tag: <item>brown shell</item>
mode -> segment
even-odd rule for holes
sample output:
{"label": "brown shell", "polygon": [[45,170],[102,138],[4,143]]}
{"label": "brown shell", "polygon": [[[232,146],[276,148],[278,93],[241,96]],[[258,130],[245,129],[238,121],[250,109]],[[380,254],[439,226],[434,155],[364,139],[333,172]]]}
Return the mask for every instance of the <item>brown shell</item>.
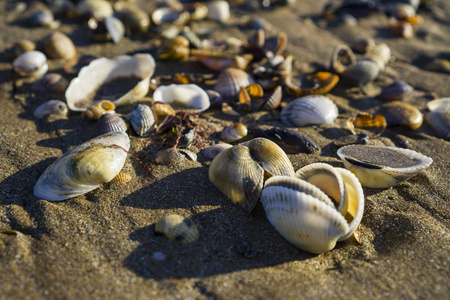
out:
{"label": "brown shell", "polygon": [[402,102],[398,101],[394,101],[381,106],[380,112],[386,119],[388,125],[403,125],[409,127],[414,130],[418,129],[422,124],[423,120],[423,116],[421,112],[415,107],[409,104]]}
{"label": "brown shell", "polygon": [[264,102],[262,106],[262,110],[267,111],[275,110],[280,104],[282,99],[282,88],[281,86],[277,86],[271,96]]}
{"label": "brown shell", "polygon": [[71,39],[64,34],[60,32],[55,32],[46,36],[43,40],[43,45],[45,54],[50,58],[60,59],[60,58],[68,60],[75,58],[76,54],[76,49]]}
{"label": "brown shell", "polygon": [[371,115],[367,113],[359,113],[356,117],[352,118],[350,118],[349,123],[349,129],[352,130],[352,127],[361,128],[369,130],[375,133],[375,135],[380,135],[385,129],[387,125],[386,119],[380,114],[378,114],[374,117]]}

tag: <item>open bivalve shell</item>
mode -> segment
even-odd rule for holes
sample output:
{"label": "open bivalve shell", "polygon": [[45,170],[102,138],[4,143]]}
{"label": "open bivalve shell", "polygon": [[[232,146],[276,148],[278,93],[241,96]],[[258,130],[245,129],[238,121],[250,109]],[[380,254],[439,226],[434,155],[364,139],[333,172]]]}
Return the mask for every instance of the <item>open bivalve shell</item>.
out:
{"label": "open bivalve shell", "polygon": [[373,188],[387,188],[393,186],[402,182],[417,174],[430,166],[433,160],[426,156],[412,150],[393,147],[383,146],[355,145],[351,145],[340,148],[337,153],[343,162],[345,167],[353,173],[359,180],[363,186]]}
{"label": "open bivalve shell", "polygon": [[332,124],[338,115],[338,109],[332,100],[324,96],[316,95],[308,96],[295,99],[282,109],[280,117],[283,124],[289,127],[298,127],[307,125],[322,124]]}
{"label": "open bivalve shell", "polygon": [[[364,197],[361,185],[355,176],[345,169],[334,168],[326,164],[318,163],[304,167],[297,172],[296,178],[281,176],[276,176],[267,180],[261,195],[261,200],[269,220],[279,233],[291,243],[302,250],[315,254],[319,254],[332,250],[338,241],[343,241],[350,237],[357,228],[362,218],[364,207]],[[335,204],[326,193],[343,200]]]}
{"label": "open bivalve shell", "polygon": [[176,110],[178,109],[189,110],[197,112],[201,112],[207,110],[210,106],[210,102],[209,97],[205,90],[194,84],[173,84],[165,86],[161,86],[156,89],[153,94],[154,101],[160,101],[166,103],[170,105]]}
{"label": "open bivalve shell", "polygon": [[97,102],[104,99],[95,99],[95,94],[102,86],[115,80],[122,80],[136,79],[136,84],[133,88],[118,95],[107,95],[108,100],[110,100],[117,106],[131,103],[142,98],[148,93],[150,81],[150,77],[153,75],[155,68],[155,62],[153,58],[150,54],[138,54],[132,56],[122,55],[109,59],[104,57],[94,60],[87,66],[81,69],[78,76],[71,81],[66,91],[65,95],[69,109],[73,111],[84,111],[95,102]]}
{"label": "open bivalve shell", "polygon": [[33,192],[36,197],[51,201],[59,201],[75,197],[84,194],[97,188],[102,184],[111,181],[121,170],[125,162],[130,145],[130,141],[127,133],[115,131],[105,134],[90,140],[67,152],[48,167],[40,177],[34,187]]}
{"label": "open bivalve shell", "polygon": [[234,203],[241,205],[246,211],[251,212],[255,206],[260,196],[263,186],[264,180],[269,177],[278,175],[283,176],[294,176],[294,171],[292,165],[284,151],[276,143],[264,138],[256,138],[236,146],[222,150],[212,161],[209,171],[209,178],[212,183]]}

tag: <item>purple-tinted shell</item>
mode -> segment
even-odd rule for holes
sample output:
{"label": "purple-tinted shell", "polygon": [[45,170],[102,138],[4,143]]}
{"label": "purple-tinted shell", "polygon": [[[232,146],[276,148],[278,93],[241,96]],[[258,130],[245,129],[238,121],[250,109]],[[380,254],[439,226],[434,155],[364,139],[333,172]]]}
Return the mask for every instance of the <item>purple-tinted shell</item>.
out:
{"label": "purple-tinted shell", "polygon": [[233,146],[233,145],[226,143],[219,143],[206,148],[200,152],[202,153],[202,154],[206,159],[211,160],[213,159],[222,151]]}
{"label": "purple-tinted shell", "polygon": [[391,84],[383,89],[381,93],[378,97],[383,100],[393,100],[400,99],[414,90],[414,88],[410,85],[404,81],[396,81]]}
{"label": "purple-tinted shell", "polygon": [[98,135],[100,135],[111,132],[115,131],[119,131],[126,132],[127,130],[127,126],[125,122],[122,118],[117,115],[113,113],[106,113],[101,116],[97,122],[96,127],[96,131]]}

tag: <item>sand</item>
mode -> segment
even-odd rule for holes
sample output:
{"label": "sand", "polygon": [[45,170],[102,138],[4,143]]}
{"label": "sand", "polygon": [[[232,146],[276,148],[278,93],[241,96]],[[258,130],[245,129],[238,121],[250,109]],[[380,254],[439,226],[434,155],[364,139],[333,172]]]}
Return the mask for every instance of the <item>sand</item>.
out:
{"label": "sand", "polygon": [[[41,40],[51,29],[25,26],[16,12],[7,12],[7,1],[1,1],[0,6],[0,101],[2,110],[0,128],[0,299],[237,299],[330,299],[384,299],[388,297],[399,299],[445,299],[450,293],[450,171],[450,143],[438,137],[433,129],[425,123],[417,130],[400,127],[390,127],[378,138],[369,140],[369,144],[395,146],[414,150],[432,158],[434,162],[428,169],[403,183],[388,189],[364,188],[365,210],[359,229],[359,242],[353,237],[337,244],[335,250],[319,255],[311,255],[296,248],[283,239],[269,223],[260,203],[250,215],[227,199],[208,179],[209,162],[202,160],[169,166],[153,164],[159,143],[132,134],[130,154],[123,169],[134,177],[129,183],[111,182],[87,194],[61,202],[51,202],[36,198],[31,191],[39,176],[55,159],[70,149],[94,137],[95,123],[81,118],[78,113],[36,121],[31,114],[39,104],[51,99],[63,99],[63,95],[31,91],[27,82],[13,94],[11,65],[2,52],[19,39]],[[382,87],[396,79],[405,80],[416,89],[405,101],[426,113],[426,104],[434,93],[440,97],[450,96],[449,74],[423,70],[424,65],[436,57],[449,57],[450,5],[446,0],[436,1],[435,13],[419,11],[424,23],[416,28],[417,37],[407,40],[390,34],[388,17],[380,12],[360,17],[356,26],[319,17],[326,0],[298,0],[294,6],[271,10],[250,12],[234,7],[229,27],[209,22],[199,23],[213,29],[211,37],[230,36],[245,39],[252,32],[233,25],[246,15],[258,16],[270,23],[269,36],[284,31],[288,37],[287,52],[297,57],[296,67],[306,73],[321,65],[327,67],[334,47],[364,37],[371,37],[390,46],[395,60],[389,63],[376,81],[367,85],[367,96],[340,84],[328,94],[339,108],[339,117],[332,125],[306,126],[295,130],[314,141],[322,150],[316,154],[288,154],[295,170],[309,163],[323,162],[342,168],[333,141],[343,135],[345,120],[359,112],[374,113],[383,102],[374,98]],[[144,35],[124,39],[118,44],[93,42],[84,27],[75,21],[63,20],[60,30],[74,41],[79,55],[88,54],[111,57],[118,54],[149,53],[156,57],[157,41]],[[258,125],[283,126],[279,119],[279,111],[269,113],[255,112],[232,118],[213,107],[194,121],[205,129],[205,144],[219,141],[218,131],[238,120],[250,126]],[[180,244],[154,234],[154,224],[166,214],[179,214],[192,219],[200,231],[199,241],[191,244]],[[213,73],[195,62],[165,62],[157,60],[156,75],[166,75],[182,71]],[[64,61],[50,60],[50,70],[63,74]],[[135,1],[149,12],[154,4]]]}

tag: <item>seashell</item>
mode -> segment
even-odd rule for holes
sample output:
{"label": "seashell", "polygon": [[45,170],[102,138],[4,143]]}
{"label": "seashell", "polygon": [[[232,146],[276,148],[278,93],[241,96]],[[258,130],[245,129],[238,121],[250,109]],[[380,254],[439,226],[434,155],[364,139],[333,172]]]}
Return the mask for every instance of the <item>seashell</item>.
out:
{"label": "seashell", "polygon": [[190,160],[193,161],[197,161],[197,154],[192,151],[191,151],[187,149],[178,149],[179,153],[180,153]]}
{"label": "seashell", "polygon": [[188,129],[183,130],[182,135],[179,137],[177,147],[182,148],[186,148],[190,146],[194,140],[195,138],[195,128],[190,128],[192,129],[186,128]]}
{"label": "seashell", "polygon": [[330,70],[333,72],[340,73],[344,72],[344,71],[347,67],[356,63],[356,58],[353,52],[348,46],[344,45],[340,45],[334,49],[330,63]]}
{"label": "seashell", "polygon": [[241,205],[247,212],[251,212],[255,206],[260,196],[263,185],[263,181],[267,177],[279,175],[294,176],[294,170],[287,156],[279,146],[269,140],[262,138],[257,138],[240,145],[225,149],[215,156],[210,166],[209,173],[209,178],[212,183],[234,203]]}
{"label": "seashell", "polygon": [[59,22],[55,21],[52,11],[47,8],[41,8],[32,13],[27,19],[27,22],[32,25],[38,26],[42,26],[51,28],[55,28],[59,26]]}
{"label": "seashell", "polygon": [[369,38],[368,39],[365,38],[357,40],[351,44],[351,49],[357,53],[364,54],[366,53],[375,47],[375,42],[373,39]]}
{"label": "seashell", "polygon": [[378,76],[381,70],[379,64],[371,60],[357,60],[356,63],[349,66],[341,73],[342,77],[346,79],[348,83],[353,84],[357,86],[362,86],[366,84],[375,80]]}
{"label": "seashell", "polygon": [[209,98],[207,94],[203,89],[198,86],[194,84],[173,84],[166,86],[161,86],[156,89],[153,94],[154,101],[160,101],[171,105],[175,109],[192,110],[190,111],[200,112],[204,111],[208,109],[210,105]]}
{"label": "seashell", "polygon": [[334,145],[338,146],[336,147],[341,147],[349,145],[360,144],[367,144],[369,139],[369,135],[362,133],[358,134],[354,134],[342,136],[342,137],[334,141]]}
{"label": "seashell", "polygon": [[426,120],[428,124],[436,130],[439,135],[440,136],[445,139],[448,140],[450,139],[450,107],[449,109],[443,110],[436,110],[429,112],[426,116]]}
{"label": "seashell", "polygon": [[428,110],[433,111],[445,111],[450,109],[450,97],[445,97],[447,98],[441,98],[428,102],[427,105]]}
{"label": "seashell", "polygon": [[256,82],[254,80],[248,73],[239,69],[233,68],[229,68],[222,71],[213,89],[223,96],[228,97],[233,97],[237,95],[242,87],[246,87]]}
{"label": "seashell", "polygon": [[422,171],[431,165],[432,159],[426,156],[412,150],[393,147],[381,146],[357,145],[352,145],[340,148],[337,153],[343,162],[345,167],[353,173],[359,180],[363,186],[374,188],[388,188],[408,179],[413,176]]}
{"label": "seashell", "polygon": [[246,136],[248,132],[247,128],[244,124],[240,123],[236,123],[232,125],[227,127],[223,130],[221,134],[221,138],[227,142],[234,142],[241,139]]}
{"label": "seashell", "polygon": [[[261,200],[269,221],[282,236],[295,246],[305,251],[315,254],[319,254],[332,250],[338,241],[343,241],[350,237],[359,225],[364,211],[364,197],[362,188],[355,176],[346,170],[329,167],[325,164],[315,164],[304,167],[308,170],[298,170],[302,175],[298,177],[304,177],[311,182],[296,178],[278,176],[268,179],[261,195]],[[336,208],[332,201],[320,188],[337,195],[344,195],[342,199],[347,199],[348,206],[342,204]],[[321,184],[316,188],[315,184]]]}
{"label": "seashell", "polygon": [[157,101],[152,104],[151,109],[153,112],[155,116],[156,120],[156,124],[158,125],[163,122],[164,119],[168,116],[175,116],[175,112],[172,107],[169,104],[162,102]]}
{"label": "seashell", "polygon": [[116,3],[114,7],[117,12],[119,18],[127,28],[133,32],[143,33],[147,32],[150,25],[150,18],[148,14],[143,10],[137,6],[131,4],[120,2],[122,3]]}
{"label": "seashell", "polygon": [[177,148],[170,148],[158,151],[155,155],[155,162],[159,164],[168,165],[172,165],[179,164],[185,160],[185,156],[180,153]]}
{"label": "seashell", "polygon": [[311,75],[305,76],[301,76],[298,81],[295,77],[291,76],[286,77],[285,82],[289,92],[295,95],[325,94],[329,92],[339,81],[339,76],[328,72],[318,72]]}
{"label": "seashell", "polygon": [[125,162],[130,145],[130,141],[126,133],[120,132],[112,132],[90,140],[67,152],[48,167],[40,177],[34,187],[33,192],[36,197],[51,201],[59,201],[75,197],[84,194],[97,188],[102,184],[111,181],[121,170]]}
{"label": "seashell", "polygon": [[166,40],[163,41],[158,51],[160,59],[169,59],[173,60],[180,59],[184,59],[188,57],[190,52],[189,47],[189,41],[185,37],[181,36],[176,36],[175,38]]}
{"label": "seashell", "polygon": [[161,25],[167,23],[173,24],[179,26],[183,25],[187,22],[189,21],[189,12],[185,11],[180,13],[178,11],[168,7],[161,7],[163,8],[158,8],[154,10],[151,16],[152,21],[156,25]]}
{"label": "seashell", "polygon": [[152,130],[156,124],[156,120],[152,110],[148,105],[140,104],[135,106],[132,112],[131,118],[130,119],[131,125],[134,130],[139,136],[143,136],[149,134]]}
{"label": "seashell", "polygon": [[273,128],[268,130],[263,130],[259,129],[253,132],[256,137],[261,137],[266,138],[274,142],[278,145],[287,153],[296,154],[301,152],[310,154],[317,153],[321,150],[319,148],[315,143],[305,136],[304,136],[293,130],[276,128]]}
{"label": "seashell", "polygon": [[155,226],[155,232],[160,234],[164,234],[167,238],[183,243],[191,243],[197,240],[199,236],[199,232],[195,224],[191,220],[179,215],[169,215],[162,218]]}
{"label": "seashell", "polygon": [[258,84],[250,84],[245,88],[247,91],[249,95],[249,96],[254,97],[261,97],[265,94],[264,93],[262,86]]}
{"label": "seashell", "polygon": [[230,7],[227,1],[225,1],[219,0],[221,1],[214,1],[208,2],[206,3],[207,11],[207,18],[221,23],[227,22],[230,18]]}
{"label": "seashell", "polygon": [[198,2],[190,3],[185,4],[183,8],[187,11],[188,11],[190,16],[190,20],[197,21],[202,20],[206,18],[208,13],[208,9],[206,5],[203,4]]}
{"label": "seashell", "polygon": [[307,125],[322,124],[332,124],[338,115],[338,108],[330,99],[324,96],[315,95],[313,96],[307,96],[295,99],[282,109],[280,117],[283,124],[289,127],[298,127]]}
{"label": "seashell", "polygon": [[116,44],[124,37],[125,33],[125,27],[121,20],[113,16],[107,16],[100,20],[96,21],[92,21],[92,23],[88,23],[90,28],[92,29],[92,33],[94,40],[101,42],[113,41]]}
{"label": "seashell", "polygon": [[357,128],[362,128],[368,130],[369,130],[375,133],[375,136],[381,135],[381,134],[385,129],[387,125],[387,123],[385,117],[379,114],[374,117],[371,115],[367,113],[359,113],[356,117],[350,118],[349,122],[352,123],[348,126],[351,131],[356,127]]}
{"label": "seashell", "polygon": [[[155,67],[155,62],[153,58],[150,54],[138,54],[132,56],[122,55],[110,59],[106,58],[100,58],[93,61],[87,66],[82,68],[79,73],[78,77],[73,79],[70,83],[65,94],[69,109],[76,111],[84,111],[93,103],[97,101],[94,94],[103,86],[116,80],[121,81],[126,88],[125,82],[131,79],[134,87],[118,95],[109,95],[108,98],[117,106],[127,104],[140,99],[146,95],[149,89],[149,79],[153,74]],[[118,88],[124,89],[119,84]],[[139,81],[136,85],[135,81]],[[91,95],[94,95],[93,100]]]}
{"label": "seashell", "polygon": [[36,49],[36,45],[34,42],[27,40],[20,40],[8,49],[7,48],[6,53],[5,53],[9,60],[10,59],[14,59],[23,53],[27,52],[28,51],[32,51]]}
{"label": "seashell", "polygon": [[124,120],[119,116],[114,113],[105,113],[101,115],[96,124],[96,129],[97,135],[100,135],[111,132],[116,131],[126,132],[128,129],[126,124]]}
{"label": "seashell", "polygon": [[103,109],[106,112],[110,111],[114,111],[116,107],[115,104],[108,100],[103,100],[101,101],[96,103],[95,106],[96,106]]}
{"label": "seashell", "polygon": [[53,114],[65,116],[68,114],[68,110],[67,106],[64,101],[56,100],[50,100],[40,105],[33,111],[33,115],[36,119],[40,119],[46,116],[46,115]]}
{"label": "seashell", "polygon": [[21,76],[32,77],[41,77],[46,73],[48,69],[47,58],[42,52],[33,50],[35,51],[29,51],[22,54],[16,58],[13,62],[13,68],[15,72]]}
{"label": "seashell", "polygon": [[223,70],[229,68],[235,68],[244,70],[253,59],[253,54],[241,54],[243,55],[221,53],[211,52],[206,52],[202,50],[196,50],[194,49],[189,53],[198,59],[197,60],[205,66],[213,70]]}
{"label": "seashell", "polygon": [[182,122],[180,117],[176,115],[168,115],[159,125],[156,131],[156,133],[164,133],[168,131],[174,127],[178,125],[178,126],[181,125],[181,121]]}
{"label": "seashell", "polygon": [[77,7],[77,8],[80,15],[89,18],[93,18],[99,20],[104,18],[105,17],[113,15],[113,8],[110,2],[109,2],[105,0],[85,0],[78,2]]}
{"label": "seashell", "polygon": [[277,86],[271,96],[262,104],[261,109],[265,111],[269,111],[274,110],[280,105],[282,98],[282,88],[281,86]]}
{"label": "seashell", "polygon": [[389,126],[402,125],[409,127],[414,130],[418,129],[422,124],[423,120],[423,116],[419,110],[415,107],[409,104],[402,102],[398,101],[394,101],[385,104],[381,107],[379,113],[384,116]]}
{"label": "seashell", "polygon": [[81,57],[76,61],[72,60],[65,64],[64,69],[64,71],[68,74],[78,74],[81,69],[82,68],[90,64],[92,61],[97,59],[98,57],[91,55],[85,55]]}
{"label": "seashell", "polygon": [[396,81],[384,88],[378,97],[379,98],[383,100],[390,100],[401,99],[408,94],[411,93],[414,89],[413,87],[404,81]]}
{"label": "seashell", "polygon": [[414,37],[414,31],[413,27],[409,22],[403,21],[398,21],[394,23],[391,28],[392,33],[393,33],[398,36],[401,37],[408,39],[410,39]]}
{"label": "seashell", "polygon": [[42,42],[44,51],[46,55],[50,58],[58,59],[62,58],[63,59],[69,60],[73,59],[76,55],[76,49],[71,39],[64,34],[60,32],[54,32],[44,37]]}
{"label": "seashell", "polygon": [[89,107],[87,110],[83,111],[82,116],[88,119],[93,120],[97,120],[106,112],[114,112],[115,108],[115,105],[111,102],[107,100],[103,100],[99,102],[98,102],[94,105]]}
{"label": "seashell", "polygon": [[445,73],[450,74],[450,60],[437,58],[431,61],[424,66],[424,69],[430,71],[437,72],[441,72]]}
{"label": "seashell", "polygon": [[222,151],[229,148],[233,147],[233,145],[226,143],[220,143],[208,147],[202,150],[201,152],[204,157],[208,160],[212,160],[213,159]]}
{"label": "seashell", "polygon": [[130,182],[133,178],[132,175],[123,171],[121,171],[113,180],[114,182],[118,182],[123,184],[126,183]]}
{"label": "seashell", "polygon": [[380,69],[383,70],[385,66],[391,59],[391,51],[388,45],[384,43],[377,45],[372,50],[368,52],[365,56],[366,59],[369,59],[375,62],[379,65]]}
{"label": "seashell", "polygon": [[47,73],[41,78],[32,85],[32,90],[36,91],[45,92],[51,92],[64,93],[69,83],[67,79],[61,75],[57,73]]}

